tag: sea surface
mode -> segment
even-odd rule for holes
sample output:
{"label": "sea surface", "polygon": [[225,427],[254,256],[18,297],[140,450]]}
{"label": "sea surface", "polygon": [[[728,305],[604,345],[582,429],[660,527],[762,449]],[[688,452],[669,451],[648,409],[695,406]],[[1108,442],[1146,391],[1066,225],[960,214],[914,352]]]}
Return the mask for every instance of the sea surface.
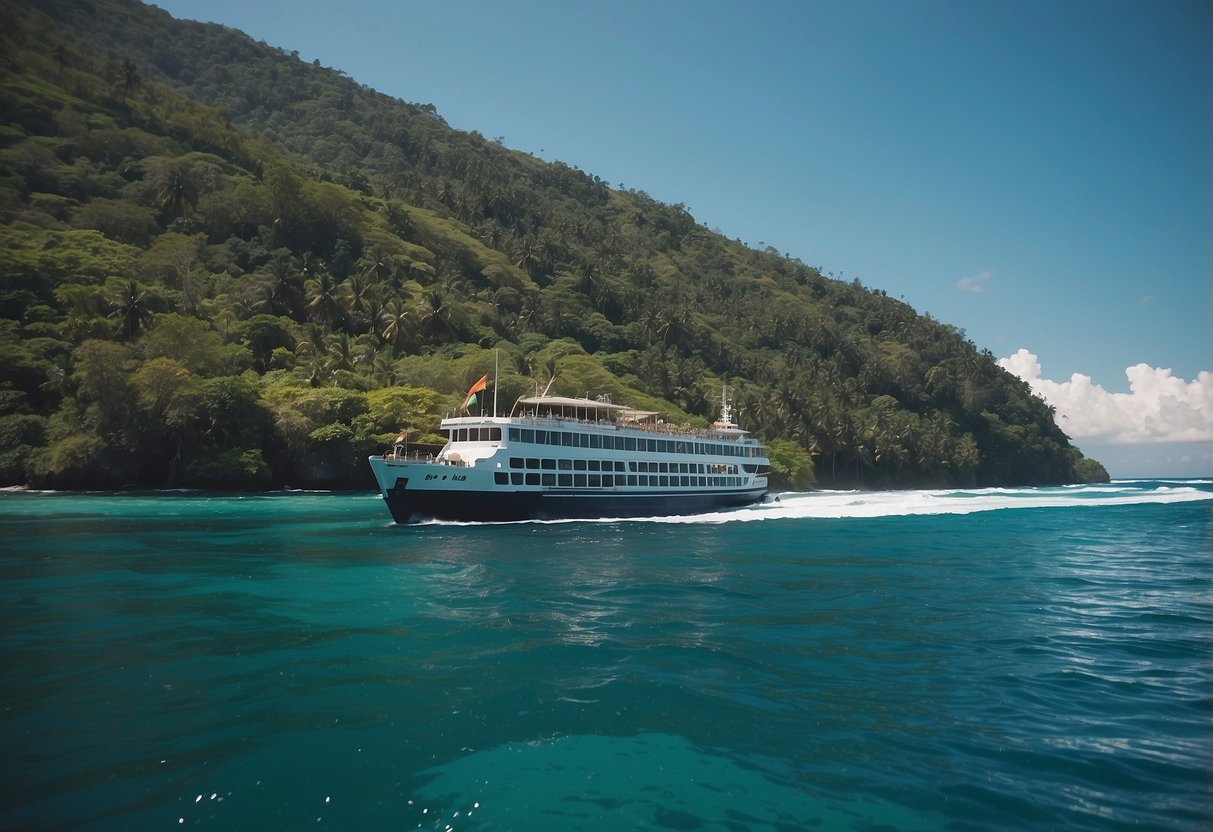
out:
{"label": "sea surface", "polygon": [[1213,485],[1207,478],[1047,489],[785,494],[778,503],[689,519],[395,527],[376,494],[5,494],[0,497],[0,756],[0,829],[9,830],[674,830],[1207,830],[1213,827]]}

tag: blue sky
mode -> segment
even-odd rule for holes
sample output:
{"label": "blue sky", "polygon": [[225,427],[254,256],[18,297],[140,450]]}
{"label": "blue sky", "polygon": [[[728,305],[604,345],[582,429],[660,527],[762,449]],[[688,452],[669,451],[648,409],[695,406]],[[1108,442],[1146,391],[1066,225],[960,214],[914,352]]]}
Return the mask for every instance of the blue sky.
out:
{"label": "blue sky", "polygon": [[[465,2],[164,0],[156,4],[178,17],[219,22],[347,73],[361,83],[412,102],[432,103],[453,127],[502,138],[507,146],[568,163],[666,202],[683,202],[701,223],[755,246],[770,245],[838,277],[856,278],[966,331],[976,345],[1008,359],[1024,349],[1038,360],[1040,379],[1067,384],[1077,372],[1106,394],[1106,402],[1139,415],[1157,408],[1145,386],[1188,402],[1179,427],[1072,429],[1077,443],[1120,476],[1213,472],[1213,378],[1198,375],[1213,368],[1213,42],[1213,6],[1205,2],[757,2]],[[1131,387],[1125,370],[1143,363],[1186,383]],[[1049,396],[1078,426],[1085,412],[1075,388],[1057,387]]]}

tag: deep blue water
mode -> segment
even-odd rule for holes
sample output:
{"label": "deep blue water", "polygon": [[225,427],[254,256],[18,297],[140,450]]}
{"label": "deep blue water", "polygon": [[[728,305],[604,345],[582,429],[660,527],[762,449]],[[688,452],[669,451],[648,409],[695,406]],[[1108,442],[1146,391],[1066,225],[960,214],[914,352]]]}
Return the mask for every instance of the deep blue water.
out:
{"label": "deep blue water", "polygon": [[684,520],[394,527],[376,495],[293,494],[257,496],[8,494],[0,497],[3,775],[0,779],[0,829],[25,829],[672,830],[1207,830],[1213,822],[1213,485],[1207,480],[1057,489],[787,495],[776,505]]}

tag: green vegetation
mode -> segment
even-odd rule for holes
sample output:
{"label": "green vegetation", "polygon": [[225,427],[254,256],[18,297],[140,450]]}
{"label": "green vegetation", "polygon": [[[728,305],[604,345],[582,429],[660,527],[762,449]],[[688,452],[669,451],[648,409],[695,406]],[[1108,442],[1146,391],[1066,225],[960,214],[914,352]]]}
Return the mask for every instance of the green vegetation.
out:
{"label": "green vegetation", "polygon": [[775,473],[783,483],[881,486],[1057,483],[1099,478],[1102,468],[1081,456],[1054,423],[1052,410],[955,329],[859,283],[837,281],[772,249],[757,251],[701,227],[683,205],[666,205],[558,162],[550,164],[446,125],[432,106],[402,103],[224,27],[181,22],[132,0],[4,2],[0,63],[0,480],[54,487],[188,486],[256,489],[274,485],[371,487],[365,458],[403,431],[411,442],[437,442],[438,423],[500,352],[502,407],[554,376],[553,393],[601,395],[663,413],[668,420],[705,425],[727,379],[741,423],[771,443]]}

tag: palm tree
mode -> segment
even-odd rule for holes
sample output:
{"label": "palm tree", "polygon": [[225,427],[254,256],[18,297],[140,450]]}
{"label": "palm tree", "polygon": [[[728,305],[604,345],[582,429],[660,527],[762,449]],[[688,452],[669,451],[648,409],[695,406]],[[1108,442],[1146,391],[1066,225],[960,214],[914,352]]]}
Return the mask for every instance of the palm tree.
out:
{"label": "palm tree", "polygon": [[120,330],[125,340],[130,341],[136,338],[152,317],[152,312],[146,300],[147,293],[132,279],[116,298],[110,301],[111,312],[108,317],[119,321]]}
{"label": "palm tree", "polygon": [[454,330],[453,313],[440,288],[431,288],[423,295],[421,307],[419,327],[426,336],[436,340],[445,340]]}
{"label": "palm tree", "polygon": [[401,337],[411,330],[413,318],[412,310],[399,299],[390,301],[380,314],[379,321],[381,327],[378,331],[383,341],[394,346],[401,341]]}
{"label": "palm tree", "polygon": [[265,280],[262,285],[263,303],[273,314],[286,314],[298,321],[302,322],[304,315],[302,276],[292,257],[287,254],[277,254],[265,267]]}
{"label": "palm tree", "polygon": [[383,244],[374,244],[359,262],[363,276],[380,283],[390,281],[395,288],[399,283],[399,266],[391,252]]}
{"label": "palm tree", "polygon": [[137,67],[133,61],[129,57],[123,59],[120,68],[122,86],[122,105],[125,106],[125,102],[128,95],[134,91],[140,84],[142,80],[138,72]]}
{"label": "palm tree", "polygon": [[534,271],[541,263],[539,249],[533,238],[527,237],[521,240],[516,247],[515,266],[533,277]]}
{"label": "palm tree", "polygon": [[343,331],[332,336],[328,340],[328,345],[327,353],[330,359],[330,370],[340,370],[353,371],[355,364],[359,362],[359,357],[354,354],[354,347],[348,334]]}
{"label": "palm tree", "polygon": [[166,172],[165,179],[157,194],[156,205],[164,214],[173,220],[177,220],[184,216],[187,205],[194,205],[197,201],[197,195],[196,190],[189,181],[184,171],[177,167],[170,172]]}
{"label": "palm tree", "polygon": [[309,372],[308,377],[309,386],[317,386],[330,375],[330,358],[327,353],[326,334],[323,328],[319,324],[311,323],[303,328],[296,341],[295,353],[297,366],[303,366],[305,362]]}
{"label": "palm tree", "polygon": [[331,328],[336,324],[344,322],[346,317],[346,311],[332,277],[326,270],[322,270],[317,278],[308,283],[309,297],[307,307],[308,316],[313,319],[321,322]]}

